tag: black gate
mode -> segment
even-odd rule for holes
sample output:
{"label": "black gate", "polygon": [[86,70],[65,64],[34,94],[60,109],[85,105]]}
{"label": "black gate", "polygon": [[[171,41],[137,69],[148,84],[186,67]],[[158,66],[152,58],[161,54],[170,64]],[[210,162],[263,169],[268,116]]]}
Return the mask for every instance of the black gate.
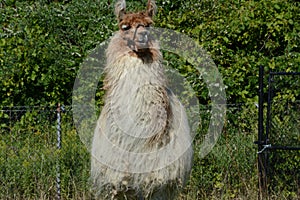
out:
{"label": "black gate", "polygon": [[[258,110],[259,108],[258,127],[258,141],[254,142],[258,145],[258,160],[259,182],[259,199],[265,199],[269,197],[268,190],[268,185],[270,181],[269,172],[270,162],[269,160],[271,151],[283,150],[296,151],[300,151],[300,144],[293,145],[289,145],[273,144],[272,137],[270,137],[271,133],[277,128],[272,126],[272,110],[277,109],[272,107],[272,103],[273,99],[276,95],[276,92],[274,90],[274,78],[281,76],[289,76],[296,80],[297,84],[299,84],[300,72],[269,72],[268,74],[267,87],[265,88],[264,80],[265,78],[264,72],[264,68],[260,66],[259,75],[259,103]],[[296,94],[296,98],[291,101],[299,103],[300,94],[298,97]],[[281,84],[281,87],[288,87],[289,83]],[[297,90],[297,94],[300,89],[300,84]],[[300,110],[298,111],[295,112],[300,112]],[[300,166],[300,163],[297,164]]]}

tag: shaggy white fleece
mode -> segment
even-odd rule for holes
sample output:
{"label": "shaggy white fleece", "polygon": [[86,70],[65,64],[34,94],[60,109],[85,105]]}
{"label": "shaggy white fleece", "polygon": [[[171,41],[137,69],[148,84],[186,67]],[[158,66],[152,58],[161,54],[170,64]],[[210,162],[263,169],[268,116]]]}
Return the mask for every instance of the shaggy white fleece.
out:
{"label": "shaggy white fleece", "polygon": [[173,200],[181,187],[185,184],[191,169],[193,152],[191,144],[192,140],[185,110],[175,95],[168,89],[162,63],[162,57],[157,44],[153,40],[151,52],[143,59],[131,55],[129,47],[121,48],[126,46],[119,31],[111,40],[107,53],[107,64],[105,70],[105,104],[102,110],[94,133],[92,149],[91,177],[99,199],[130,199]]}

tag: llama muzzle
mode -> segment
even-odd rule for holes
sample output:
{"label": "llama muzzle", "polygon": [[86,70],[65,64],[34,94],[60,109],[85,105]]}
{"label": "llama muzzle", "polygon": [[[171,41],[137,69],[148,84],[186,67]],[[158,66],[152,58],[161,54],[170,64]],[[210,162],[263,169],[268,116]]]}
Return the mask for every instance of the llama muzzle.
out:
{"label": "llama muzzle", "polygon": [[132,40],[135,45],[135,49],[133,50],[139,51],[137,50],[149,48],[149,32],[150,32],[148,27],[143,26],[145,25],[140,24],[136,27],[133,38]]}

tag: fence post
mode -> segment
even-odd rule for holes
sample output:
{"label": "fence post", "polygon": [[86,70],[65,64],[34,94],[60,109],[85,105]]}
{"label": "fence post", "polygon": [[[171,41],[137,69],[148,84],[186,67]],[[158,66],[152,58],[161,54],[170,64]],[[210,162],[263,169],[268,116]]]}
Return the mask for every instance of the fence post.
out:
{"label": "fence post", "polygon": [[[62,112],[61,106],[62,105],[58,104],[56,112],[57,112],[57,147],[59,154],[57,155],[60,155],[61,145],[61,110]],[[61,187],[60,170],[60,157],[58,156],[56,169],[57,169],[56,181],[57,195],[57,200],[60,200],[61,198]]]}
{"label": "fence post", "polygon": [[265,142],[264,131],[264,119],[263,115],[264,109],[263,103],[264,105],[264,83],[263,85],[264,77],[264,67],[260,65],[259,72],[259,94],[258,119],[258,139],[257,143],[258,147],[258,162],[259,182],[259,199],[266,199],[267,197],[267,182],[266,169],[267,165],[266,160],[264,149]]}

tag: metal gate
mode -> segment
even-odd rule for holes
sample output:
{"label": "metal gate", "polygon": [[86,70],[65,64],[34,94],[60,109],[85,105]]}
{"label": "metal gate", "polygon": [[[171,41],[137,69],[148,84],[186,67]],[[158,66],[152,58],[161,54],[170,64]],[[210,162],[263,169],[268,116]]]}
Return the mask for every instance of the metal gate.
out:
{"label": "metal gate", "polygon": [[[259,108],[258,125],[258,141],[254,142],[258,145],[258,160],[259,182],[259,199],[265,199],[269,196],[268,192],[269,176],[269,168],[271,164],[269,160],[270,154],[274,151],[282,150],[287,151],[300,151],[300,144],[292,145],[288,145],[274,144],[270,136],[275,129],[272,125],[271,122],[273,116],[272,113],[272,104],[273,100],[276,95],[274,92],[274,78],[280,76],[289,76],[297,81],[297,85],[299,82],[300,72],[268,72],[267,87],[265,87],[264,81],[265,79],[264,68],[260,66],[259,73],[259,103],[258,110]],[[292,101],[297,101],[300,96],[298,96]],[[282,84],[287,87],[289,84]],[[297,90],[300,90],[300,83],[299,86]],[[300,166],[299,162],[298,165]]]}

